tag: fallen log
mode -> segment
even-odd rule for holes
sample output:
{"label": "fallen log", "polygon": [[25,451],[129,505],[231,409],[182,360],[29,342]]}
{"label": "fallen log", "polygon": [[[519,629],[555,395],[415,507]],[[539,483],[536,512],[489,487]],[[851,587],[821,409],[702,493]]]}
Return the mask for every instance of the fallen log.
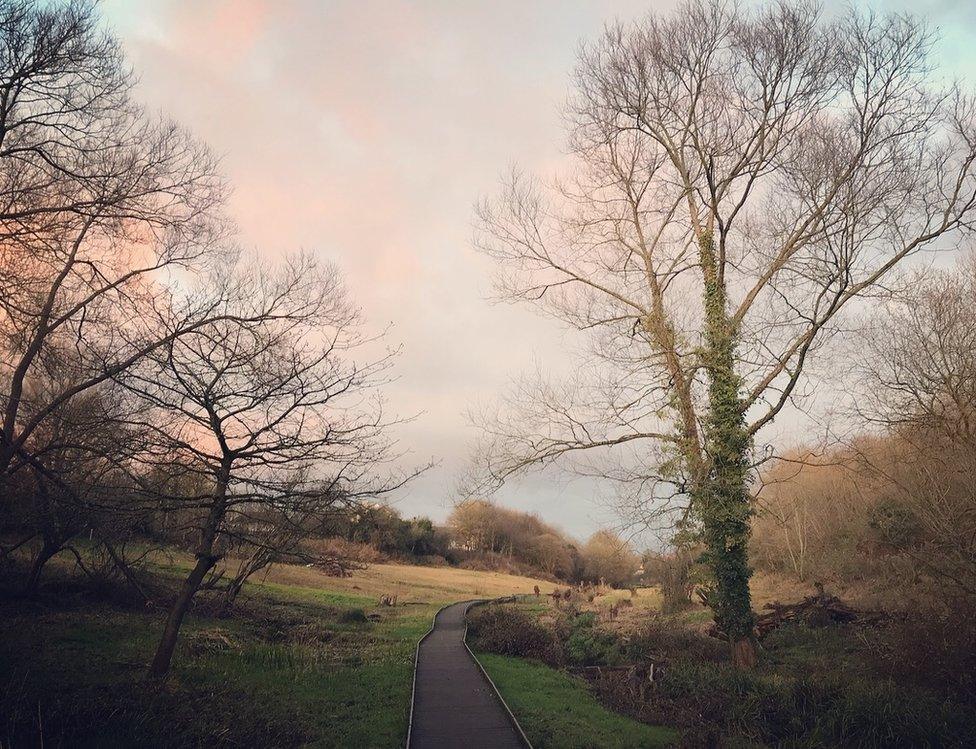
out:
{"label": "fallen log", "polygon": [[667,660],[662,659],[655,661],[649,661],[636,664],[631,664],[620,666],[591,666],[571,667],[567,669],[571,674],[582,677],[590,681],[611,675],[622,675],[635,682],[652,682],[662,674],[669,664]]}
{"label": "fallen log", "polygon": [[[826,593],[821,583],[816,583],[817,593],[794,603],[785,604],[777,601],[765,604],[763,608],[765,613],[758,614],[755,619],[755,635],[760,640],[780,626],[789,622],[798,622],[813,626],[827,626],[833,624],[855,623],[859,625],[876,625],[888,619],[888,615],[881,611],[859,610],[846,603],[836,596]],[[716,626],[712,624],[707,634],[724,639],[724,635],[718,631]]]}
{"label": "fallen log", "polygon": [[757,636],[761,639],[778,627],[787,622],[799,621],[812,626],[825,626],[831,624],[856,623],[861,624],[876,624],[886,618],[884,612],[859,610],[846,603],[836,596],[826,593],[821,583],[816,583],[817,593],[793,604],[783,604],[779,602],[768,603],[763,607],[766,612],[756,617],[755,628]]}

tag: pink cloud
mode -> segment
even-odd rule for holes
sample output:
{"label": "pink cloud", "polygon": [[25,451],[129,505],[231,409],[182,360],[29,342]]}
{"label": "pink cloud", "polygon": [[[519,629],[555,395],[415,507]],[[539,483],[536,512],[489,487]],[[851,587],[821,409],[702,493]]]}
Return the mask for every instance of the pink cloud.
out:
{"label": "pink cloud", "polygon": [[402,440],[418,459],[440,458],[443,466],[414,488],[404,511],[443,514],[451,493],[454,470],[466,461],[469,437],[463,413],[475,398],[488,399],[537,356],[556,368],[565,358],[559,329],[523,309],[490,306],[485,300],[489,264],[471,248],[472,203],[497,185],[497,177],[515,160],[543,173],[560,160],[562,132],[557,110],[564,97],[578,36],[597,32],[607,13],[593,4],[561,2],[510,4],[236,0],[155,0],[136,12],[134,0],[105,0],[124,24],[123,39],[143,80],[139,95],[193,129],[225,157],[225,170],[235,189],[229,207],[241,227],[241,242],[272,255],[304,247],[336,262],[347,276],[350,289],[376,329],[395,322],[390,342],[404,344],[398,379],[388,392],[392,409],[403,414],[426,413],[422,419],[404,428]]}
{"label": "pink cloud", "polygon": [[167,36],[174,48],[208,66],[227,71],[237,68],[250,54],[265,33],[272,18],[272,4],[266,0],[216,0],[205,3],[177,3],[169,8],[167,23]]}

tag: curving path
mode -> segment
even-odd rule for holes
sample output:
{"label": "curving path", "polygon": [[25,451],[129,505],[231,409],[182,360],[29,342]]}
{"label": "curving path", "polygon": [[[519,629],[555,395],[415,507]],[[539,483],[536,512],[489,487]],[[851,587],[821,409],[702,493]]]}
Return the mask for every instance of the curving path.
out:
{"label": "curving path", "polygon": [[418,645],[408,749],[523,749],[528,745],[514,719],[464,643],[465,615],[476,600],[447,606],[436,615],[433,628]]}

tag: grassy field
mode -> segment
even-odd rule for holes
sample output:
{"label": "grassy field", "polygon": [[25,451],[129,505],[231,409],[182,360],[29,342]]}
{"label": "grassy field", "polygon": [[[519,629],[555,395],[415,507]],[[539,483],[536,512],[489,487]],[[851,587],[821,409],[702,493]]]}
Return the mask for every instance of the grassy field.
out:
{"label": "grassy field", "polygon": [[544,593],[550,591],[555,587],[553,583],[530,578],[495,572],[477,571],[454,568],[390,564],[371,564],[367,569],[355,571],[347,578],[325,578],[318,572],[312,569],[290,566],[282,566],[273,570],[268,579],[272,583],[288,586],[311,587],[325,586],[331,591],[359,597],[365,596],[377,599],[384,594],[398,594],[400,603],[432,603],[441,605],[466,598],[491,597],[531,593],[537,584]]}
{"label": "grassy field", "polygon": [[[560,586],[526,577],[442,567],[373,564],[342,579],[306,567],[280,566],[246,586],[240,613],[220,619],[199,608],[186,620],[171,679],[159,685],[145,679],[145,668],[161,629],[164,612],[121,600],[115,590],[98,591],[72,575],[66,560],[52,564],[41,596],[32,602],[7,596],[0,603],[0,746],[231,746],[236,745],[394,747],[404,743],[408,718],[414,647],[439,607],[452,601],[531,593],[537,584],[545,594]],[[537,747],[664,747],[677,739],[672,729],[652,727],[610,711],[595,699],[582,680],[531,661],[483,653],[481,660]],[[601,624],[626,636],[661,607],[658,591],[645,587],[632,597],[628,591],[607,590],[580,608],[594,612]],[[157,554],[152,565],[157,574],[175,581],[191,562],[181,554]],[[559,611],[547,597],[523,602],[520,607],[544,618]],[[625,600],[614,623],[607,620],[610,606]],[[378,605],[383,595],[398,595],[397,607]],[[695,609],[685,616],[689,622],[702,612]]]}
{"label": "grassy field", "polygon": [[[414,648],[438,608],[449,601],[529,592],[543,581],[501,574],[383,564],[338,580],[308,568],[282,567],[247,588],[247,602],[241,615],[218,619],[196,611],[185,623],[172,677],[162,686],[145,680],[145,668],[161,628],[164,613],[103,597],[93,602],[93,592],[55,567],[38,601],[7,598],[0,605],[0,746],[280,746],[395,747],[404,744],[408,720]],[[157,559],[156,566],[172,575],[183,566],[185,559]],[[394,593],[401,596],[397,607],[378,606],[379,595]]]}
{"label": "grassy field", "polygon": [[649,749],[674,745],[678,738],[677,732],[667,728],[646,725],[607,710],[589,692],[581,680],[533,661],[479,652],[478,658],[503,696],[536,749],[590,749],[596,747],[611,749]]}

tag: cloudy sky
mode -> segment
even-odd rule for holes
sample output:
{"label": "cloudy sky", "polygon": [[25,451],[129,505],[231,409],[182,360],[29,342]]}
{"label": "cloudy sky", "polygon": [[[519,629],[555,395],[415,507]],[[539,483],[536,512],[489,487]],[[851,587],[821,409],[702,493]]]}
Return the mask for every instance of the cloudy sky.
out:
{"label": "cloudy sky", "polygon": [[[474,435],[464,416],[466,408],[488,401],[518,372],[537,365],[557,371],[567,366],[564,331],[527,310],[490,304],[490,264],[472,248],[472,207],[514,163],[531,172],[551,172],[563,155],[560,113],[579,41],[596,35],[605,21],[633,18],[674,3],[642,0],[421,1],[372,0],[105,0],[103,8],[141,78],[140,97],[187,125],[224,157],[224,170],[235,188],[229,208],[240,226],[242,243],[272,257],[297,249],[312,250],[340,265],[373,330],[390,325],[390,341],[404,345],[397,382],[388,391],[390,403],[400,414],[421,414],[399,436],[415,461],[440,461],[397,502],[402,512],[443,519],[451,507],[456,472],[466,459]],[[556,482],[545,476],[505,488],[499,501],[541,514],[579,537],[612,520],[593,484]],[[976,81],[976,6],[969,0],[874,3],[889,11],[908,7],[931,18],[943,33],[942,55],[952,69]]]}

